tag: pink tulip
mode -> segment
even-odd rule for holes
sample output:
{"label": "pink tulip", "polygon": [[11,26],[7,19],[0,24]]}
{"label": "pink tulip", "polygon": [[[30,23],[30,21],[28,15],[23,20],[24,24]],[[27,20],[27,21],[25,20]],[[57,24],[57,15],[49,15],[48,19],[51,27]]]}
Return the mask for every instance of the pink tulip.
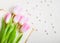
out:
{"label": "pink tulip", "polygon": [[23,26],[23,24],[28,22],[28,18],[25,17],[24,16],[20,22],[22,24]]}
{"label": "pink tulip", "polygon": [[20,6],[16,6],[15,8],[14,6],[13,13],[17,15],[17,14],[21,13],[22,9]]}
{"label": "pink tulip", "polygon": [[14,22],[16,23],[20,22],[23,17],[23,16],[20,15],[16,15],[14,18]]}
{"label": "pink tulip", "polygon": [[21,29],[22,32],[26,32],[30,27],[27,23],[24,23]]}
{"label": "pink tulip", "polygon": [[5,22],[8,23],[11,17],[11,13],[7,13],[5,17]]}

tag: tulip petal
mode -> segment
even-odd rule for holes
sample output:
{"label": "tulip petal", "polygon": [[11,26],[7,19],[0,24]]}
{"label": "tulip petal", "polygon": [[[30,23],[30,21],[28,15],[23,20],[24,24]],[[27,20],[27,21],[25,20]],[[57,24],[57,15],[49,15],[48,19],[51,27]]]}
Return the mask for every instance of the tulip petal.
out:
{"label": "tulip petal", "polygon": [[7,23],[8,23],[11,17],[11,14],[9,13],[7,13],[5,17],[6,24]]}
{"label": "tulip petal", "polygon": [[22,25],[28,21],[28,18],[25,17],[24,16],[20,22]]}
{"label": "tulip petal", "polygon": [[17,15],[18,14],[22,11],[22,8],[20,6],[16,6],[13,10],[13,13]]}
{"label": "tulip petal", "polygon": [[30,27],[27,23],[24,23],[21,29],[22,32],[26,32]]}
{"label": "tulip petal", "polygon": [[16,15],[14,18],[14,22],[16,23],[20,22],[23,17],[24,16]]}

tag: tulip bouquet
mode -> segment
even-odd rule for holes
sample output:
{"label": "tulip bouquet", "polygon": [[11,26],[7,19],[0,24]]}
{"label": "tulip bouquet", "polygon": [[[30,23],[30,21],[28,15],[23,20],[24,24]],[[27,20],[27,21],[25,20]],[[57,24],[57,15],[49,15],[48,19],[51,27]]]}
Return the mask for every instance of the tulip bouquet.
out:
{"label": "tulip bouquet", "polygon": [[[29,19],[24,16],[19,14],[18,16],[18,10],[20,9],[15,8],[12,13],[8,12],[6,14],[2,19],[2,24],[0,32],[0,43],[19,43],[19,42],[21,39],[23,35],[23,33],[27,31],[30,27],[30,26],[27,22],[28,20]],[[18,35],[16,35],[17,33],[18,31]]]}

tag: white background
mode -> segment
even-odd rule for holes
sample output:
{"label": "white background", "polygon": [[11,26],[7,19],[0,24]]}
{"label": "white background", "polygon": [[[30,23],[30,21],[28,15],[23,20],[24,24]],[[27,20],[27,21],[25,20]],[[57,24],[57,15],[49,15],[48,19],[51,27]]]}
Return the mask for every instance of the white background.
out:
{"label": "white background", "polygon": [[22,14],[30,18],[30,20],[31,26],[38,30],[39,31],[34,31],[30,36],[27,43],[60,43],[60,0],[0,0],[0,9],[5,9],[9,10],[11,7],[18,5],[22,7],[23,9],[23,11],[21,11],[21,15]]}

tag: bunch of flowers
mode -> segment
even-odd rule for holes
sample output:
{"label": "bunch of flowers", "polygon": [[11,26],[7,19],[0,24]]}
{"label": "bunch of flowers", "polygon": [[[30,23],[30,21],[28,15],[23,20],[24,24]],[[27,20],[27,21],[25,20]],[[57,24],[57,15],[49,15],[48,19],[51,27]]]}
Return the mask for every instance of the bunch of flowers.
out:
{"label": "bunch of flowers", "polygon": [[[2,24],[0,32],[0,43],[18,43],[21,39],[23,35],[23,33],[27,31],[30,27],[30,26],[27,22],[28,20],[29,19],[24,16],[20,14],[18,14],[18,11],[22,9],[20,9],[16,7],[16,8],[13,9],[13,12],[9,13],[11,12],[7,12],[6,14],[2,19]],[[18,31],[18,35],[16,35],[17,33]]]}

